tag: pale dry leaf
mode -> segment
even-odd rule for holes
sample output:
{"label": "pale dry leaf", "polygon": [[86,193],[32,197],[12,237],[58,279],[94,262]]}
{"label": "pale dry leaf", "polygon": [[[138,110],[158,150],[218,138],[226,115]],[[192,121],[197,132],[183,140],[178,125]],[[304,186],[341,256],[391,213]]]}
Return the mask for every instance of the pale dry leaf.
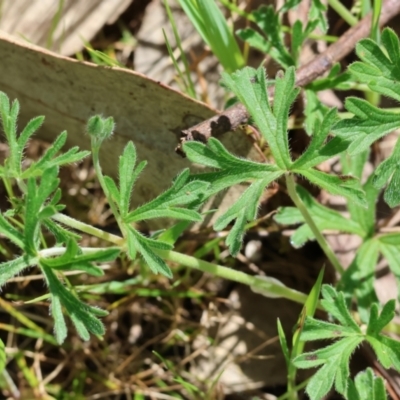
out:
{"label": "pale dry leaf", "polygon": [[[50,43],[50,49],[64,55],[71,55],[83,49],[85,43],[91,40],[104,25],[113,23],[126,9],[134,0],[47,0],[2,0],[0,4],[1,9],[0,20],[0,29],[8,33],[25,38],[30,42],[46,48]],[[57,21],[57,14],[60,7],[60,17]]]}
{"label": "pale dry leaf", "polygon": [[[20,128],[32,117],[45,114],[46,120],[38,134],[40,138],[51,141],[63,130],[68,130],[68,147],[75,145],[88,150],[90,141],[88,136],[84,134],[87,119],[94,114],[114,117],[117,125],[115,136],[102,146],[100,157],[105,172],[113,176],[117,176],[118,158],[127,142],[131,139],[136,146],[139,160],[148,160],[149,164],[135,188],[134,205],[142,204],[168,188],[173,177],[184,168],[190,166],[189,161],[177,155],[174,151],[179,139],[180,131],[214,115],[216,111],[201,103],[131,70],[118,68],[104,67],[63,57],[33,45],[27,44],[9,35],[0,32],[0,52],[2,59],[0,66],[0,90],[4,91],[11,99],[18,98],[21,104]],[[263,155],[244,134],[231,132],[224,135],[222,142],[233,152],[238,155],[260,161]],[[244,189],[240,187],[233,187],[212,202],[212,207],[222,211],[238,197]]]}

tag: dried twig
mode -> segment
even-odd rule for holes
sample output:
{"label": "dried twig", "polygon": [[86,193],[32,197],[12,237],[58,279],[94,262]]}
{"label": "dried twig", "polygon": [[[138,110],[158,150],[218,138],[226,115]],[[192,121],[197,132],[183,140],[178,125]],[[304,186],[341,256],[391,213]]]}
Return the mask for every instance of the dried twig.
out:
{"label": "dried twig", "polygon": [[[297,70],[296,75],[296,86],[303,87],[328,71],[334,64],[342,59],[352,51],[358,41],[368,36],[370,31],[371,21],[372,16],[369,14],[356,25],[343,34],[338,41],[333,44],[324,52],[317,56],[311,61]],[[182,153],[181,144],[186,141],[195,140],[205,142],[212,136],[217,137],[229,131],[234,130],[247,121],[249,116],[245,107],[241,104],[237,104],[222,113],[181,132],[181,143],[177,148],[178,153]],[[383,26],[393,17],[400,13],[400,0],[385,0],[382,6],[380,21],[380,26]],[[269,94],[272,98],[274,89],[273,86]]]}

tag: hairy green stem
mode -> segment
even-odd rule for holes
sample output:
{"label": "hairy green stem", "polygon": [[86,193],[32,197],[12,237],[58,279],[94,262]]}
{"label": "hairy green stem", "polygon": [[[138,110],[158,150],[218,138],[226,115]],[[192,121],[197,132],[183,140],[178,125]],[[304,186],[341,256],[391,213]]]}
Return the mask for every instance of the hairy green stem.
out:
{"label": "hairy green stem", "polygon": [[[58,256],[65,254],[66,248],[67,247],[52,247],[52,248],[40,250],[37,255],[41,258],[48,258]],[[108,250],[111,248],[109,247],[79,247],[83,254],[95,254],[103,250]]]}
{"label": "hairy green stem", "polygon": [[[184,266],[200,270],[204,272],[210,273],[221,278],[232,280],[249,286],[264,293],[268,296],[275,297],[281,297],[303,304],[307,300],[307,295],[287,287],[272,280],[273,278],[252,276],[236,270],[219,265],[200,260],[195,257],[186,255],[173,251],[164,251],[154,249],[160,256],[166,260],[178,263]],[[124,238],[103,231],[69,217],[62,214],[57,214],[52,217],[55,220],[75,229],[108,241],[122,248],[124,247]],[[63,250],[57,249],[57,255]]]}
{"label": "hairy green stem", "polygon": [[315,223],[304,204],[298,195],[295,188],[295,183],[292,174],[288,173],[286,176],[286,182],[288,193],[294,203],[301,213],[305,221],[310,228],[314,235],[317,241],[327,257],[332,264],[336,271],[341,275],[343,274],[344,270],[341,264],[335,255],[327,242]]}
{"label": "hairy green stem", "polygon": [[259,289],[260,292],[264,292],[267,297],[282,297],[296,302],[302,304],[304,304],[307,298],[307,295],[282,285],[266,279],[266,277],[252,276],[234,269],[211,263],[206,261],[200,260],[194,257],[173,251],[159,250],[155,250],[163,259],[178,263],[187,267],[200,270],[222,278],[244,284],[254,289]]}
{"label": "hairy green stem", "polygon": [[61,223],[69,227],[88,234],[99,238],[107,241],[113,243],[118,246],[122,246],[125,240],[121,237],[104,231],[82,222],[60,213],[59,213],[52,216],[52,219]]}

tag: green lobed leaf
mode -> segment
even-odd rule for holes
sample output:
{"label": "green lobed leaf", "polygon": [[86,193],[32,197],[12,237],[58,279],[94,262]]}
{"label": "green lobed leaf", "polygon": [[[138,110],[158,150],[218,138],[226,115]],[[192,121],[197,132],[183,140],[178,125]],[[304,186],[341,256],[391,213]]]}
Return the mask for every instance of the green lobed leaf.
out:
{"label": "green lobed leaf", "polygon": [[0,91],[0,119],[6,139],[10,149],[9,151],[10,153],[9,159],[7,159],[6,165],[9,173],[12,175],[17,174],[20,169],[19,156],[20,150],[17,141],[17,121],[19,110],[19,104],[18,100],[15,100],[11,103],[8,97],[5,93]]}
{"label": "green lobed leaf", "polygon": [[323,365],[311,378],[307,384],[306,391],[311,400],[319,400],[325,396],[334,384],[337,391],[342,394],[346,392],[349,375],[349,360],[352,354],[362,341],[363,337],[347,337],[330,345],[316,351],[302,354],[293,361],[298,368],[308,368],[316,366]]}
{"label": "green lobed leaf", "polygon": [[39,129],[42,124],[44,120],[44,116],[40,116],[34,118],[29,121],[21,133],[16,142],[16,150],[17,150],[14,154],[14,158],[15,164],[14,166],[16,174],[18,170],[18,175],[21,173],[24,150],[30,137]]}
{"label": "green lobed leaf", "polygon": [[273,6],[262,6],[257,10],[253,11],[252,14],[259,28],[260,28],[267,39],[271,44],[271,49],[269,53],[270,56],[281,65],[286,68],[296,65],[292,57],[289,53],[285,45],[283,32],[279,14],[275,12]]}
{"label": "green lobed leaf", "polygon": [[225,242],[228,247],[230,252],[232,256],[236,256],[240,250],[243,238],[245,227],[247,221],[246,214],[246,210],[241,210],[236,216],[236,220],[227,237]]}
{"label": "green lobed leaf", "polygon": [[366,207],[367,205],[365,194],[362,189],[359,180],[350,176],[342,176],[330,175],[314,169],[293,169],[292,172],[299,174],[303,176],[313,183],[333,194],[345,197],[348,201],[352,201],[362,206]]}
{"label": "green lobed leaf", "polygon": [[109,314],[108,311],[102,309],[96,306],[91,306],[87,305],[87,306],[90,310],[91,313],[96,316],[100,317],[104,317],[108,315]]}
{"label": "green lobed leaf", "polygon": [[169,278],[172,278],[172,273],[170,269],[163,259],[153,250],[171,250],[172,246],[168,243],[161,242],[146,237],[141,234],[137,231],[130,225],[128,228],[128,254],[136,256],[136,252],[140,253],[147,264],[154,274],[160,273],[164,275]]}
{"label": "green lobed leaf", "polygon": [[25,223],[24,230],[24,236],[25,242],[24,249],[30,256],[35,256],[37,250],[40,227],[40,212],[45,206],[46,199],[59,187],[58,171],[57,167],[53,167],[44,171],[39,184],[37,184],[35,178],[28,178],[27,191],[25,202],[25,208],[24,219]]}
{"label": "green lobed leaf", "polygon": [[[351,316],[346,306],[343,294],[330,286],[324,285],[322,289],[323,300],[321,302],[325,309],[337,319],[340,324],[316,320],[310,317],[306,318],[300,339],[305,341],[332,338],[337,340],[332,344],[314,351],[301,354],[292,361],[297,368],[310,368],[322,366],[310,380],[307,385],[306,391],[311,399],[320,399],[328,393],[333,384],[338,392],[346,396],[351,393],[354,397],[345,397],[352,400],[365,398],[360,391],[356,396],[361,379],[356,380],[356,386],[349,379],[349,365],[351,354],[364,340],[368,341],[374,350],[380,363],[386,368],[395,368],[398,372],[400,368],[400,342],[383,335],[380,331],[395,317],[395,301],[392,300],[385,304],[380,314],[376,303],[372,305],[366,332],[362,331]],[[376,389],[371,380],[372,388],[378,399],[383,398],[382,384],[378,382]]]}
{"label": "green lobed leaf", "polygon": [[57,189],[54,193],[51,199],[49,199],[48,205],[51,206],[60,207],[58,206],[66,207],[58,204],[61,199],[62,195],[62,193],[61,188],[57,188]]}
{"label": "green lobed leaf", "polygon": [[352,118],[340,120],[333,128],[332,132],[336,135],[346,140],[351,141],[348,150],[351,156],[367,150],[375,141],[387,134],[400,127],[400,114],[392,111],[377,108],[364,100],[352,97],[347,97],[345,104],[348,111],[354,114]]}
{"label": "green lobed leaf", "polygon": [[317,19],[309,20],[306,24],[303,31],[303,23],[299,20],[295,21],[292,27],[292,32],[291,39],[292,37],[291,48],[291,54],[296,63],[296,66],[298,66],[300,52],[304,42],[307,38],[316,28],[321,22]]}
{"label": "green lobed leaf", "polygon": [[379,316],[378,306],[376,303],[371,306],[370,317],[367,330],[367,335],[375,336],[378,335],[395,316],[396,303],[395,300],[389,300],[383,307]]}
{"label": "green lobed leaf", "polygon": [[107,189],[109,193],[107,194],[118,204],[120,204],[120,193],[118,188],[115,182],[112,178],[108,176],[104,176],[104,182],[106,187],[106,191]]}
{"label": "green lobed leaf", "polygon": [[85,325],[85,324],[76,314],[72,314],[71,313],[70,318],[73,323],[78,334],[83,340],[87,341],[90,339],[90,335],[89,331]]}
{"label": "green lobed leaf", "polygon": [[357,374],[355,378],[355,382],[350,382],[349,389],[346,398],[350,400],[387,400],[385,385],[383,378],[381,377],[374,376],[373,370],[370,367],[365,370]]}
{"label": "green lobed leaf", "polygon": [[200,213],[196,211],[182,208],[178,207],[172,208],[170,208],[151,210],[148,211],[135,216],[136,217],[130,221],[145,220],[159,218],[169,218],[178,220],[182,220],[194,222],[199,222],[203,219]]}
{"label": "green lobed leaf", "polygon": [[22,179],[26,179],[30,177],[39,176],[47,169],[54,167],[58,167],[70,163],[74,163],[80,161],[91,153],[88,151],[79,151],[79,147],[73,147],[66,152],[58,156],[55,155],[59,152],[66,142],[67,136],[67,132],[63,131],[46,151],[44,155],[36,162],[32,163],[30,167],[24,171],[21,175]]}
{"label": "green lobed leaf", "polygon": [[299,53],[302,46],[303,42],[307,36],[306,32],[303,32],[303,25],[301,21],[300,20],[296,20],[292,26],[292,31],[291,50],[291,54],[296,63],[296,67],[297,66]]}
{"label": "green lobed leaf", "polygon": [[173,182],[172,187],[151,201],[137,208],[128,214],[124,220],[128,223],[148,219],[166,217],[192,221],[202,221],[201,215],[195,210],[186,208],[186,209],[178,207],[184,205],[189,205],[202,199],[205,195],[210,183],[197,180],[189,181],[190,177],[190,173],[188,169],[184,169]]}
{"label": "green lobed leaf", "polygon": [[[289,148],[289,143],[287,130],[288,124],[288,120],[291,107],[300,92],[300,88],[295,88],[295,69],[292,67],[287,69],[285,73],[282,71],[278,71],[275,80],[275,87],[274,100],[272,105],[273,113],[276,118],[276,124],[277,132],[273,133],[277,143],[285,157],[286,166],[292,165]],[[269,138],[270,141],[272,136],[270,133]]]}
{"label": "green lobed leaf", "polygon": [[7,124],[7,118],[9,114],[10,110],[10,102],[8,97],[5,92],[0,91],[0,116],[1,122],[5,131],[6,136],[7,134],[5,125]]}
{"label": "green lobed leaf", "polygon": [[133,229],[128,229],[126,233],[126,236],[127,254],[130,260],[135,260],[137,256],[137,246],[135,237],[135,233]]}
{"label": "green lobed leaf", "polygon": [[395,32],[389,28],[385,28],[382,33],[381,39],[382,49],[377,43],[370,39],[366,39],[362,40],[357,44],[356,49],[357,54],[362,61],[352,64],[349,68],[350,72],[361,82],[367,84],[373,91],[400,101],[400,66],[398,62],[400,51],[400,45],[399,40]]}
{"label": "green lobed leaf", "polygon": [[245,217],[249,216],[249,220],[255,219],[255,214],[257,211],[257,205],[264,188],[263,181],[259,181],[249,186],[234,205],[227,210],[224,214],[220,216],[214,224],[214,229],[217,231],[221,231],[235,218],[238,213],[244,212]]}
{"label": "green lobed leaf", "polygon": [[245,183],[251,182],[255,180],[266,179],[268,178],[271,182],[277,179],[282,176],[284,172],[276,168],[275,167],[275,171],[267,172],[263,172],[261,167],[259,171],[255,171],[249,174],[243,171],[240,171],[235,168],[221,171],[208,173],[204,173],[196,175],[197,178],[210,183],[210,187],[207,191],[207,197],[217,193],[236,184]]}
{"label": "green lobed leaf", "polygon": [[55,328],[57,341],[61,344],[66,336],[65,320],[63,323],[62,311],[60,305],[62,305],[74,324],[80,337],[84,340],[89,340],[90,337],[89,332],[90,332],[96,335],[103,335],[105,331],[103,325],[98,319],[93,311],[93,307],[91,307],[82,302],[70,292],[68,290],[58,279],[51,268],[45,265],[40,262],[39,265],[42,270],[51,295],[52,301],[55,305],[54,310],[52,307],[52,312],[56,314],[57,319]]}
{"label": "green lobed leaf", "polygon": [[297,7],[301,2],[301,0],[286,0],[278,11],[278,13],[282,14],[287,12],[291,9]]}
{"label": "green lobed leaf", "polygon": [[68,164],[72,164],[80,162],[85,158],[91,154],[91,152],[89,151],[78,151],[80,147],[76,146],[71,148],[67,151],[55,157],[46,164],[44,168],[48,168],[52,166],[62,166]]}
{"label": "green lobed leaf", "polygon": [[[373,304],[369,315],[367,328],[365,333],[361,330],[350,314],[346,306],[343,293],[336,291],[332,286],[324,285],[322,289],[323,300],[321,302],[324,308],[340,322],[338,324],[322,321],[309,317],[305,319],[301,339],[306,341],[331,338],[337,340],[332,344],[311,352],[301,354],[292,361],[297,368],[304,368],[321,367],[308,383],[306,390],[311,399],[319,399],[326,395],[333,385],[338,392],[344,395],[352,394],[353,397],[345,397],[353,400],[364,399],[363,391],[358,392],[361,378],[356,379],[356,385],[349,380],[349,365],[351,354],[364,340],[368,341],[374,350],[380,363],[386,368],[394,368],[400,371],[400,342],[382,335],[381,330],[395,317],[395,301],[392,300],[385,304],[380,314],[377,303]],[[385,398],[382,384],[378,382],[376,388],[371,380],[369,389],[378,395],[377,399]],[[373,380],[371,374],[368,379]]]}
{"label": "green lobed leaf", "polygon": [[123,153],[119,159],[119,187],[120,191],[119,202],[119,206],[122,217],[123,216],[127,215],[129,211],[131,195],[132,194],[133,186],[137,177],[133,172],[135,168],[136,160],[136,150],[134,145],[130,140],[125,147]]}
{"label": "green lobed leaf", "polygon": [[298,89],[294,88],[295,77],[294,68],[288,68],[284,76],[278,75],[276,81],[275,97],[274,99],[273,110],[269,103],[267,92],[267,83],[264,68],[260,68],[257,70],[247,67],[231,75],[223,74],[223,81],[228,88],[236,95],[242,104],[244,104],[263,136],[268,143],[272,154],[278,167],[284,169],[291,165],[291,160],[289,152],[287,129],[288,110],[298,94]]}
{"label": "green lobed leaf", "polygon": [[232,220],[236,219],[234,224],[227,237],[226,242],[232,255],[236,255],[239,251],[242,243],[246,223],[254,220],[257,215],[257,210],[261,195],[266,187],[270,184],[274,177],[270,175],[265,178],[266,179],[259,180],[250,185],[237,201],[222,215],[217,219],[214,225],[214,229],[217,231],[224,229]]}
{"label": "green lobed leaf", "polygon": [[0,287],[4,285],[8,280],[22,272],[24,269],[29,267],[35,264],[35,260],[25,256],[22,256],[15,259],[1,263],[0,264]]}
{"label": "green lobed leaf", "polygon": [[301,339],[305,341],[314,341],[324,339],[334,339],[353,336],[357,333],[360,333],[356,331],[353,326],[349,326],[339,325],[333,323],[312,319],[314,318],[307,317],[301,335]]}
{"label": "green lobed leaf", "polygon": [[[227,163],[226,149],[223,149],[221,153],[220,151],[215,152],[214,149],[216,145],[212,146],[214,141],[218,140],[210,136],[209,140],[206,144],[196,141],[185,142],[183,145],[183,149],[188,159],[194,163],[202,165],[213,168],[217,168],[219,169],[224,168],[226,161]],[[220,147],[223,147],[222,143]]]}
{"label": "green lobed leaf", "polygon": [[388,205],[392,208],[396,207],[396,206],[400,205],[400,168],[396,168],[396,170],[392,176],[390,182],[385,191],[384,195],[384,199]]}
{"label": "green lobed leaf", "polygon": [[311,3],[311,7],[308,16],[309,20],[315,20],[319,22],[318,26],[324,34],[325,33],[326,33],[328,29],[327,12],[327,6],[320,0],[312,0]]}
{"label": "green lobed leaf", "polygon": [[207,144],[191,141],[184,144],[183,148],[188,159],[193,162],[221,170],[215,172],[203,173],[194,175],[195,178],[203,182],[209,182],[210,186],[207,191],[207,196],[212,195],[226,188],[242,182],[247,182],[266,178],[269,174],[271,177],[271,181],[280,177],[284,172],[274,165],[255,162],[237,157],[229,153],[219,141],[214,138],[210,138]]}
{"label": "green lobed leaf", "polygon": [[392,368],[399,372],[400,370],[400,342],[382,335],[378,335],[375,337],[367,336],[367,340],[373,349],[380,363],[386,368]]}
{"label": "green lobed leaf", "polygon": [[40,128],[44,121],[45,117],[43,116],[39,116],[31,119],[24,128],[17,139],[20,148],[22,151],[27,144],[30,137]]}
{"label": "green lobed leaf", "polygon": [[319,400],[323,398],[328,393],[334,382],[337,365],[335,365],[336,358],[329,363],[326,363],[323,367],[314,374],[308,383],[306,391],[309,396],[311,400]]}
{"label": "green lobed leaf", "polygon": [[60,300],[59,296],[51,296],[51,314],[54,320],[54,330],[56,339],[59,344],[63,343],[67,336],[67,328],[64,317]]}
{"label": "green lobed leaf", "polygon": [[351,327],[357,333],[361,332],[357,324],[352,317],[347,307],[343,292],[339,292],[331,286],[327,285],[322,285],[322,292],[323,300],[320,301],[325,310],[329,313],[344,326]]}
{"label": "green lobed leaf", "polygon": [[[328,368],[332,367],[332,364],[336,364],[332,371],[334,377],[337,369],[344,366],[340,366],[342,353],[350,348],[352,352],[362,342],[363,337],[351,336],[335,342],[330,345],[314,351],[304,353],[294,359],[293,362],[298,368],[304,369],[317,367],[323,365],[328,365]],[[324,390],[328,391],[331,389],[327,384]],[[349,360],[345,360],[344,364],[348,364]],[[325,380],[328,377],[324,377]]]}
{"label": "green lobed leaf", "polygon": [[146,204],[147,210],[160,204],[170,207],[189,204],[200,199],[209,186],[209,182],[203,182],[197,179],[197,176],[190,176],[190,172],[189,169],[184,169],[175,179],[172,184],[172,187],[158,197],[150,204]]}

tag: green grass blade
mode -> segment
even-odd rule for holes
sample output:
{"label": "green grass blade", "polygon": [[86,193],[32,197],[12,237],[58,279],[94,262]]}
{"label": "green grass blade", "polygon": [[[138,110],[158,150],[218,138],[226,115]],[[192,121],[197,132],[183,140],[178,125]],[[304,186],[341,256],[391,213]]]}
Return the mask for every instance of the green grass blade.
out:
{"label": "green grass blade", "polygon": [[211,49],[213,53],[218,59],[226,72],[231,73],[240,68],[244,67],[245,63],[244,58],[237,43],[232,31],[228,25],[224,16],[214,0],[178,0],[181,6],[189,18],[199,34]]}

